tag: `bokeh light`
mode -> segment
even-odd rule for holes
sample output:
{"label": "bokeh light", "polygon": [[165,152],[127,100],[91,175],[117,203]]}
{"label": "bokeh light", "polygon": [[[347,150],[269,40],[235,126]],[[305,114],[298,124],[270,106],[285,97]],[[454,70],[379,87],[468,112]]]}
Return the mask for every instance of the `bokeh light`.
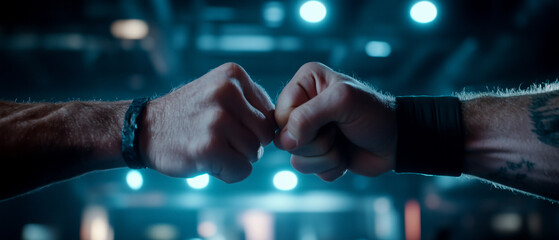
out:
{"label": "bokeh light", "polygon": [[365,50],[367,55],[371,57],[388,57],[391,53],[392,49],[389,43],[382,41],[371,41],[366,44]]}
{"label": "bokeh light", "polygon": [[214,237],[217,233],[217,227],[215,223],[208,221],[203,221],[198,224],[197,230],[199,235],[204,238],[209,238]]}
{"label": "bokeh light", "polygon": [[203,174],[195,177],[189,178],[186,179],[187,184],[192,188],[197,189],[202,189],[208,186],[209,182],[209,175],[207,174]]}
{"label": "bokeh light", "polygon": [[435,5],[431,2],[429,1],[420,1],[413,5],[410,11],[410,15],[413,20],[419,23],[428,23],[434,21],[437,16],[437,9]]}
{"label": "bokeh light", "polygon": [[134,40],[142,39],[146,37],[149,31],[149,27],[145,21],[137,19],[129,19],[125,20],[118,20],[113,22],[110,29],[113,36],[117,38],[125,39]]}
{"label": "bokeh light", "polygon": [[143,185],[143,178],[140,172],[136,170],[130,170],[127,175],[126,177],[126,181],[129,187],[134,190],[139,190]]}
{"label": "bokeh light", "polygon": [[283,21],[285,17],[285,13],[284,6],[281,2],[277,2],[273,1],[274,2],[269,2],[264,5],[263,12],[263,17],[265,21],[266,24],[271,27],[279,27]]}
{"label": "bokeh light", "polygon": [[287,191],[294,189],[297,185],[298,181],[297,177],[293,172],[289,171],[280,171],[275,175],[273,179],[273,183],[276,188],[280,190]]}
{"label": "bokeh light", "polygon": [[327,11],[325,5],[318,1],[306,1],[301,7],[299,12],[302,19],[308,22],[312,23],[316,23],[321,21],[326,17]]}

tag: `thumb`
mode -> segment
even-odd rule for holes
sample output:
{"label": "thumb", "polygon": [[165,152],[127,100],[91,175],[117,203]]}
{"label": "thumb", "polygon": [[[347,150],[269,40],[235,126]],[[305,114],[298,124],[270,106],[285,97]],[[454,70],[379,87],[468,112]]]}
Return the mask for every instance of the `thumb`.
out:
{"label": "thumb", "polygon": [[278,136],[279,144],[284,150],[291,150],[307,144],[316,138],[318,131],[323,127],[329,123],[334,122],[338,123],[344,120],[344,110],[338,98],[339,92],[339,87],[331,86],[315,97],[293,109],[290,113],[286,124]]}
{"label": "thumb", "polygon": [[333,82],[337,82],[338,80],[337,73],[321,63],[311,62],[303,65],[297,72],[289,83],[284,88],[278,98],[275,111],[275,116],[277,124],[281,128],[285,127],[293,110],[316,96],[325,89]]}

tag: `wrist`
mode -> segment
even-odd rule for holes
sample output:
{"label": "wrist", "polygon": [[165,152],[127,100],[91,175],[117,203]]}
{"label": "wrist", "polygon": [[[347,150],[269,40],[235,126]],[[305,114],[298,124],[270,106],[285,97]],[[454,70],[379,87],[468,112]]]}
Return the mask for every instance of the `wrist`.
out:
{"label": "wrist", "polygon": [[139,169],[147,167],[145,162],[140,151],[140,135],[143,123],[143,118],[145,114],[146,106],[152,98],[135,98],[132,102],[128,108],[125,115],[123,123],[122,134],[122,139],[121,150],[124,161],[128,167],[135,169]]}
{"label": "wrist", "polygon": [[386,147],[383,149],[388,149],[383,156],[383,159],[386,159],[388,163],[388,171],[394,171],[396,168],[396,160],[398,140],[398,129],[396,107],[396,98],[391,96],[381,95],[383,97],[380,97],[382,101],[385,106],[387,116],[386,121],[383,126],[389,126],[385,129],[388,131],[387,137],[384,139],[386,142]]}
{"label": "wrist", "polygon": [[153,169],[154,167],[150,157],[152,152],[152,140],[156,132],[161,132],[156,129],[156,121],[163,116],[159,116],[161,112],[161,98],[157,98],[147,103],[140,120],[141,122],[138,132],[138,144],[140,157],[143,163],[145,163],[147,168]]}
{"label": "wrist", "polygon": [[398,130],[397,129],[396,172],[405,173],[416,173],[434,175],[461,176],[464,166],[464,143],[461,104],[457,97],[445,97],[413,96],[411,97],[398,97],[396,110]]}
{"label": "wrist", "polygon": [[[89,164],[85,165],[85,169],[96,170],[104,170],[122,167],[126,166],[122,160],[121,151],[121,140],[122,124],[126,110],[131,101],[118,101],[116,102],[74,102],[68,103],[65,107],[67,112],[71,112],[76,116],[76,120],[82,123],[81,138],[72,138],[82,140],[72,144],[87,146],[91,146],[88,160]],[[68,131],[73,133],[73,130]]]}

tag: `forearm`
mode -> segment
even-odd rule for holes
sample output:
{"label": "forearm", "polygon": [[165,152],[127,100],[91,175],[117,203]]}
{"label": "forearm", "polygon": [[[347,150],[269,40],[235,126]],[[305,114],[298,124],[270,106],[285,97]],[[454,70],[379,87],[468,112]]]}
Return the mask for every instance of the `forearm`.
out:
{"label": "forearm", "polygon": [[120,156],[121,127],[126,109],[130,102],[80,102],[58,103],[31,103],[27,104],[0,102],[0,157],[2,166],[0,170],[0,178],[2,182],[0,189],[0,198],[10,197],[55,182],[71,178],[91,171],[107,169],[125,166]]}
{"label": "forearm", "polygon": [[520,190],[559,201],[559,145],[554,142],[559,134],[559,102],[556,98],[558,92],[548,92],[529,95],[502,97],[482,97],[469,100],[463,102],[464,125],[466,130],[465,149],[465,173]]}

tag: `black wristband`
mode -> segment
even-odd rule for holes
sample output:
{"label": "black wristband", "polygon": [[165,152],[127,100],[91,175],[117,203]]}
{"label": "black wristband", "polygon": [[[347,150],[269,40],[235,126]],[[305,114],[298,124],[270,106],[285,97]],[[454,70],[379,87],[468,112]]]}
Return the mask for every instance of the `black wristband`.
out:
{"label": "black wristband", "polygon": [[122,131],[122,142],[121,149],[122,155],[126,163],[130,168],[137,169],[146,168],[146,165],[143,161],[139,152],[138,141],[138,129],[140,128],[141,118],[140,118],[145,107],[152,98],[137,98],[132,101],[125,115]]}
{"label": "black wristband", "polygon": [[457,97],[443,97],[409,96],[409,97],[396,97],[396,108],[398,131],[396,162],[395,172],[404,173],[417,173],[433,175],[460,176],[463,171],[464,165],[464,135],[462,127],[461,103]]}

